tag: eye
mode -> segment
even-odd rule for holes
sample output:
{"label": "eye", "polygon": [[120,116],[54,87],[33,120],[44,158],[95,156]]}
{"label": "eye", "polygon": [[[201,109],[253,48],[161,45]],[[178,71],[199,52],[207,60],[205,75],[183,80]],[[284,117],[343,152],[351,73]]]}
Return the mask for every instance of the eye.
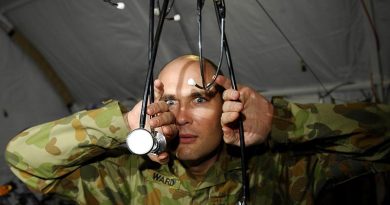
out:
{"label": "eye", "polygon": [[209,101],[204,97],[196,97],[196,99],[195,97],[193,101],[196,103],[203,103]]}
{"label": "eye", "polygon": [[169,107],[170,106],[174,105],[178,102],[176,100],[165,100],[165,101]]}

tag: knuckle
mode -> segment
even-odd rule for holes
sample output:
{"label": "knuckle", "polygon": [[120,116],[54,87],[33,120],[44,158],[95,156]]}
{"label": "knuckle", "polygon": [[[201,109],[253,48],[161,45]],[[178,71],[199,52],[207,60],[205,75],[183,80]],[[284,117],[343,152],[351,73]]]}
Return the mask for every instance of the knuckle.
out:
{"label": "knuckle", "polygon": [[229,90],[226,90],[224,91],[222,96],[223,100],[228,100],[229,92]]}
{"label": "knuckle", "polygon": [[168,110],[168,106],[165,101],[159,101],[158,104],[160,111],[167,111]]}
{"label": "knuckle", "polygon": [[171,128],[168,126],[164,126],[161,128],[164,135],[165,136],[170,136],[172,133]]}
{"label": "knuckle", "polygon": [[234,141],[232,137],[233,136],[227,135],[225,135],[224,138],[225,143],[230,144]]}
{"label": "knuckle", "polygon": [[229,109],[228,110],[229,106],[229,103],[228,102],[224,102],[222,106],[222,110],[223,112],[227,112]]}
{"label": "knuckle", "polygon": [[170,123],[174,123],[175,119],[175,115],[174,117],[173,113],[169,112],[166,112],[166,117],[168,122]]}
{"label": "knuckle", "polygon": [[151,122],[154,127],[157,127],[161,126],[161,121],[160,117],[154,117]]}

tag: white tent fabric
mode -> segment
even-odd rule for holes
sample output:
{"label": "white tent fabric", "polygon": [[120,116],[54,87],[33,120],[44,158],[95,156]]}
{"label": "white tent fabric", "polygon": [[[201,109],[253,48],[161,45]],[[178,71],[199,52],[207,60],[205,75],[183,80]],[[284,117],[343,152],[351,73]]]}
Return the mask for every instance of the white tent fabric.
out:
{"label": "white tent fabric", "polygon": [[21,131],[26,128],[46,121],[53,120],[61,116],[65,116],[68,112],[61,99],[55,92],[51,86],[31,60],[23,54],[20,50],[9,38],[4,32],[0,30],[0,40],[1,44],[0,49],[0,77],[0,100],[1,110],[0,125],[1,129],[0,140],[0,150],[2,150],[0,160],[0,185],[9,181],[10,173],[9,168],[6,166],[3,155],[7,143],[16,133]]}
{"label": "white tent fabric", "polygon": [[[5,11],[5,15],[43,54],[69,88],[78,103],[95,103],[107,98],[123,99],[127,98],[136,99],[141,96],[147,65],[147,59],[148,1],[125,0],[127,6],[125,10],[118,10],[100,1],[94,0],[85,1],[41,0],[32,1]],[[375,50],[375,40],[360,1],[351,0],[347,1],[332,0],[324,2],[302,1],[287,2],[283,1],[269,1],[263,3],[279,26],[285,33],[323,84],[337,84],[349,81],[356,83],[369,80],[371,73],[377,69]],[[238,81],[252,86],[258,90],[271,92],[288,88],[298,90],[303,87],[314,87],[317,91],[321,91],[320,84],[310,72],[301,72],[300,60],[279,32],[267,17],[255,1],[227,1],[227,20],[226,31],[231,48]],[[182,14],[182,20],[178,22],[166,21],[156,63],[156,70],[169,60],[181,54],[197,52],[197,27],[195,15],[195,1],[175,1],[174,12]],[[207,0],[204,12],[204,46],[206,55],[214,60],[218,60],[218,30],[211,2]]]}
{"label": "white tent fabric", "polygon": [[[51,85],[45,78],[35,63],[12,42],[12,35],[8,35],[1,28],[8,22],[28,39],[45,58],[69,89],[74,99],[74,105],[83,108],[100,103],[104,99],[112,98],[133,103],[142,96],[147,67],[148,29],[148,0],[123,0],[126,5],[125,10],[118,10],[101,0],[0,0],[0,107],[2,114],[0,121],[0,139],[2,151],[11,137],[24,128],[68,114],[67,108]],[[381,50],[378,52],[373,30],[361,1],[355,0],[332,0],[322,1],[302,0],[296,1],[272,0],[226,0],[227,11],[226,30],[238,82],[251,86],[267,96],[284,95],[298,100],[300,96],[311,95],[309,101],[318,102],[318,93],[325,94],[322,83],[328,90],[350,82],[333,93],[341,102],[369,98],[372,84],[379,85],[382,78],[388,89],[390,76],[390,26],[389,1],[374,0],[373,8],[376,19]],[[173,58],[185,54],[198,52],[197,43],[196,0],[176,0],[169,17],[177,13],[181,15],[181,21],[166,21],[164,26],[155,66],[156,73],[166,63]],[[203,17],[203,43],[205,55],[216,62],[219,56],[219,33],[211,0],[206,2]],[[272,22],[273,19],[288,38],[305,61],[309,70],[303,73],[300,58]],[[1,154],[0,165],[1,177],[0,184],[7,181],[8,173]],[[262,9],[258,2],[262,3],[272,18],[272,21]]]}

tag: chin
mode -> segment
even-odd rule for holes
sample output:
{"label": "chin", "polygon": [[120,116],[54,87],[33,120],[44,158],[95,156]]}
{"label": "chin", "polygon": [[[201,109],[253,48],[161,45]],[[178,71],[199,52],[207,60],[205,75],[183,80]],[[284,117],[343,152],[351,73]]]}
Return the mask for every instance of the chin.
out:
{"label": "chin", "polygon": [[178,147],[178,148],[175,153],[176,156],[178,160],[183,161],[184,161],[189,164],[194,165],[198,165],[214,157],[219,154],[220,149],[215,149],[208,152],[204,152],[206,151],[204,149],[200,151],[201,150],[196,151],[188,147]]}
{"label": "chin", "polygon": [[184,147],[179,146],[175,151],[175,155],[179,160],[188,161],[197,160],[199,157],[199,153],[196,153],[198,152],[192,150],[191,148],[187,147],[184,146]]}

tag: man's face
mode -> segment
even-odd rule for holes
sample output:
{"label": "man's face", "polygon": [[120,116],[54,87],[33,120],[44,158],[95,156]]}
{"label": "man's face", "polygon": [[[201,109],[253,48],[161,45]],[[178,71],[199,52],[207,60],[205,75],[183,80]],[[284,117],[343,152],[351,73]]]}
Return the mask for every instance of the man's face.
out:
{"label": "man's face", "polygon": [[[198,85],[202,85],[199,68],[199,64],[195,59],[184,59],[179,60],[168,64],[160,74],[159,78],[164,85],[164,92],[163,99],[167,102],[176,118],[176,125],[179,131],[179,143],[176,149],[176,155],[180,160],[193,161],[201,160],[206,157],[215,150],[216,150],[222,139],[222,131],[220,121],[222,110],[222,102],[221,94],[217,92],[214,87],[207,91],[188,84],[188,79],[193,79]],[[205,79],[206,84],[210,81],[214,71],[209,64],[206,64]]]}

